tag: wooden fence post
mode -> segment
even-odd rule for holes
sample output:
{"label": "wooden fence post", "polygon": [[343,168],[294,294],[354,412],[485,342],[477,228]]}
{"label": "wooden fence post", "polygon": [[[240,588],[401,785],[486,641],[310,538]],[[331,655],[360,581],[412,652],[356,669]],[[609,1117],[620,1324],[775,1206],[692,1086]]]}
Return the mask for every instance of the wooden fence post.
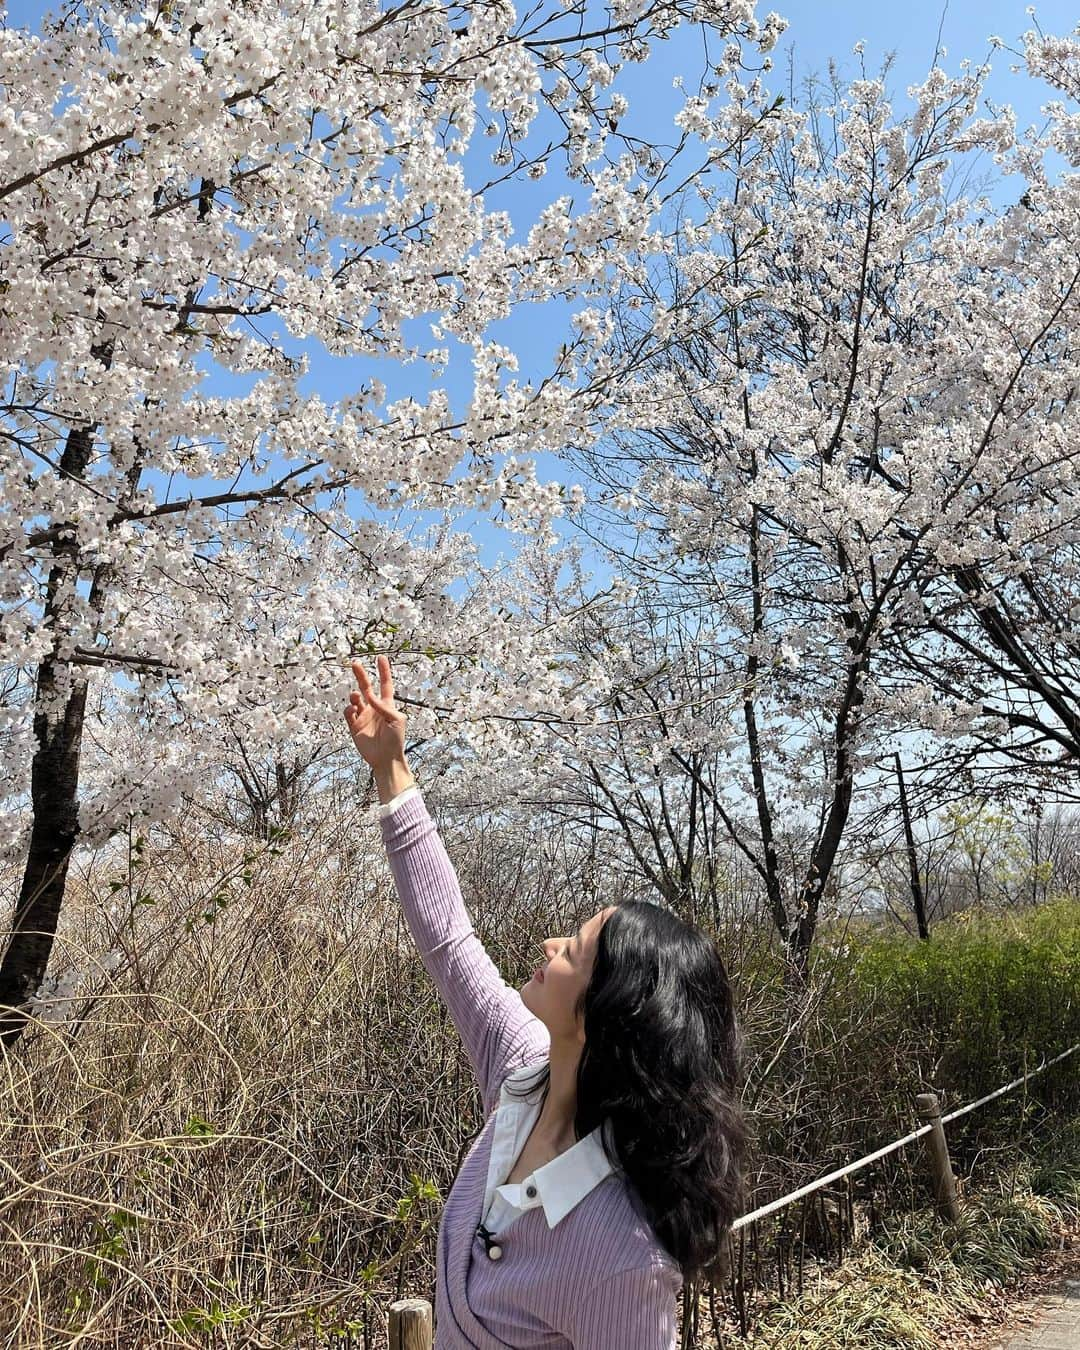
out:
{"label": "wooden fence post", "polygon": [[398,1299],[396,1303],[390,1303],[390,1350],[431,1350],[432,1336],[431,1304],[425,1299]]}
{"label": "wooden fence post", "polygon": [[427,1300],[416,1298],[397,1300],[389,1307],[389,1350],[432,1350],[433,1338],[432,1307]]}
{"label": "wooden fence post", "polygon": [[941,1119],[939,1101],[935,1093],[924,1093],[916,1096],[916,1110],[922,1121],[931,1125],[930,1131],[924,1136],[938,1210],[944,1217],[955,1222],[960,1216],[956,1178],[952,1170],[947,1143]]}

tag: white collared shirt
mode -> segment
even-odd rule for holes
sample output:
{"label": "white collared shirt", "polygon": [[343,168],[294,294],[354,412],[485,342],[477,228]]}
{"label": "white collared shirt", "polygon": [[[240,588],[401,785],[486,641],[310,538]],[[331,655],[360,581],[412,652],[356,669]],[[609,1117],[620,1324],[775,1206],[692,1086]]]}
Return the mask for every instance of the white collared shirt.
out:
{"label": "white collared shirt", "polygon": [[[542,1205],[550,1230],[613,1170],[601,1142],[600,1126],[518,1183],[505,1182],[524,1146],[542,1107],[542,1084],[526,1096],[520,1095],[522,1082],[531,1081],[546,1061],[540,1060],[508,1073],[500,1091],[483,1205],[484,1225],[493,1234],[501,1233],[522,1211]],[[516,1085],[518,1096],[507,1093],[507,1085]]]}

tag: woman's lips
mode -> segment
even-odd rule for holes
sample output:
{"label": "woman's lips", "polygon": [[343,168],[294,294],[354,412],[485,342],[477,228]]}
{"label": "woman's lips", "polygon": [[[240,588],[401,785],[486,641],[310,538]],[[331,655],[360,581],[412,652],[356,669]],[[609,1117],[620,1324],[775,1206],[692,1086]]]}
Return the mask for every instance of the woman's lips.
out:
{"label": "woman's lips", "polygon": [[534,972],[533,979],[543,982],[544,976],[542,968],[538,968]]}

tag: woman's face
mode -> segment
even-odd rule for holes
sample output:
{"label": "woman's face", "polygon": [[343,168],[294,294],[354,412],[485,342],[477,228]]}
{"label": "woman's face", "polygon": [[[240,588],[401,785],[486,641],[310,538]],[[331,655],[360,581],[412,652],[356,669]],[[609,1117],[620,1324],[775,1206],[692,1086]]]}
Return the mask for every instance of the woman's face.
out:
{"label": "woman's face", "polygon": [[602,909],[585,922],[577,932],[568,937],[547,938],[542,944],[546,962],[521,989],[522,1001],[528,1010],[546,1025],[552,1037],[584,1042],[583,1019],[574,1016],[574,1005],[587,986],[592,972],[600,929],[617,906],[612,905]]}

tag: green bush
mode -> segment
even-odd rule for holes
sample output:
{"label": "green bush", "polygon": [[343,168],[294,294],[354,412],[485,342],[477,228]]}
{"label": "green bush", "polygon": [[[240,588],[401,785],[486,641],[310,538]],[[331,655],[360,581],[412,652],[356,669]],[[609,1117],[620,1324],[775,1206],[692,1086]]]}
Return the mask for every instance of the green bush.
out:
{"label": "green bush", "polygon": [[[988,1093],[1080,1041],[1080,901],[1063,897],[1028,911],[991,914],[969,910],[938,923],[927,942],[896,933],[865,932],[853,938],[846,958],[851,964],[845,997],[876,1010],[864,1047],[877,1064],[881,1063],[879,1039],[905,1032],[919,1049],[919,1063],[926,1082],[947,1092],[946,1108]],[[1080,1105],[1080,1051],[1032,1079],[1027,1086],[1029,1099],[1065,1112]],[[1022,1090],[1017,1088],[1014,1100],[1022,1100]],[[838,959],[828,952],[825,963]]]}
{"label": "green bush", "polygon": [[[757,943],[735,972],[742,1007],[746,1007],[752,1107],[759,1157],[770,1160],[756,1183],[769,1197],[909,1132],[916,1124],[915,1095],[929,1090],[938,1093],[944,1114],[998,1089],[1080,1041],[1080,900],[1061,896],[1035,908],[1014,912],[966,911],[935,924],[928,942],[865,922],[822,929],[813,955],[810,1014],[800,1021],[798,1056],[783,1047],[784,1027],[774,1015],[785,996],[778,944]],[[1080,1113],[1080,1050],[1032,1077],[1026,1084],[947,1124],[955,1168],[962,1177],[992,1171],[1019,1144],[1033,1153],[1052,1124]],[[857,1189],[878,1186],[883,1195],[922,1191],[926,1183],[918,1144],[884,1159],[856,1181]],[[753,1080],[768,1065],[763,1082]]]}

